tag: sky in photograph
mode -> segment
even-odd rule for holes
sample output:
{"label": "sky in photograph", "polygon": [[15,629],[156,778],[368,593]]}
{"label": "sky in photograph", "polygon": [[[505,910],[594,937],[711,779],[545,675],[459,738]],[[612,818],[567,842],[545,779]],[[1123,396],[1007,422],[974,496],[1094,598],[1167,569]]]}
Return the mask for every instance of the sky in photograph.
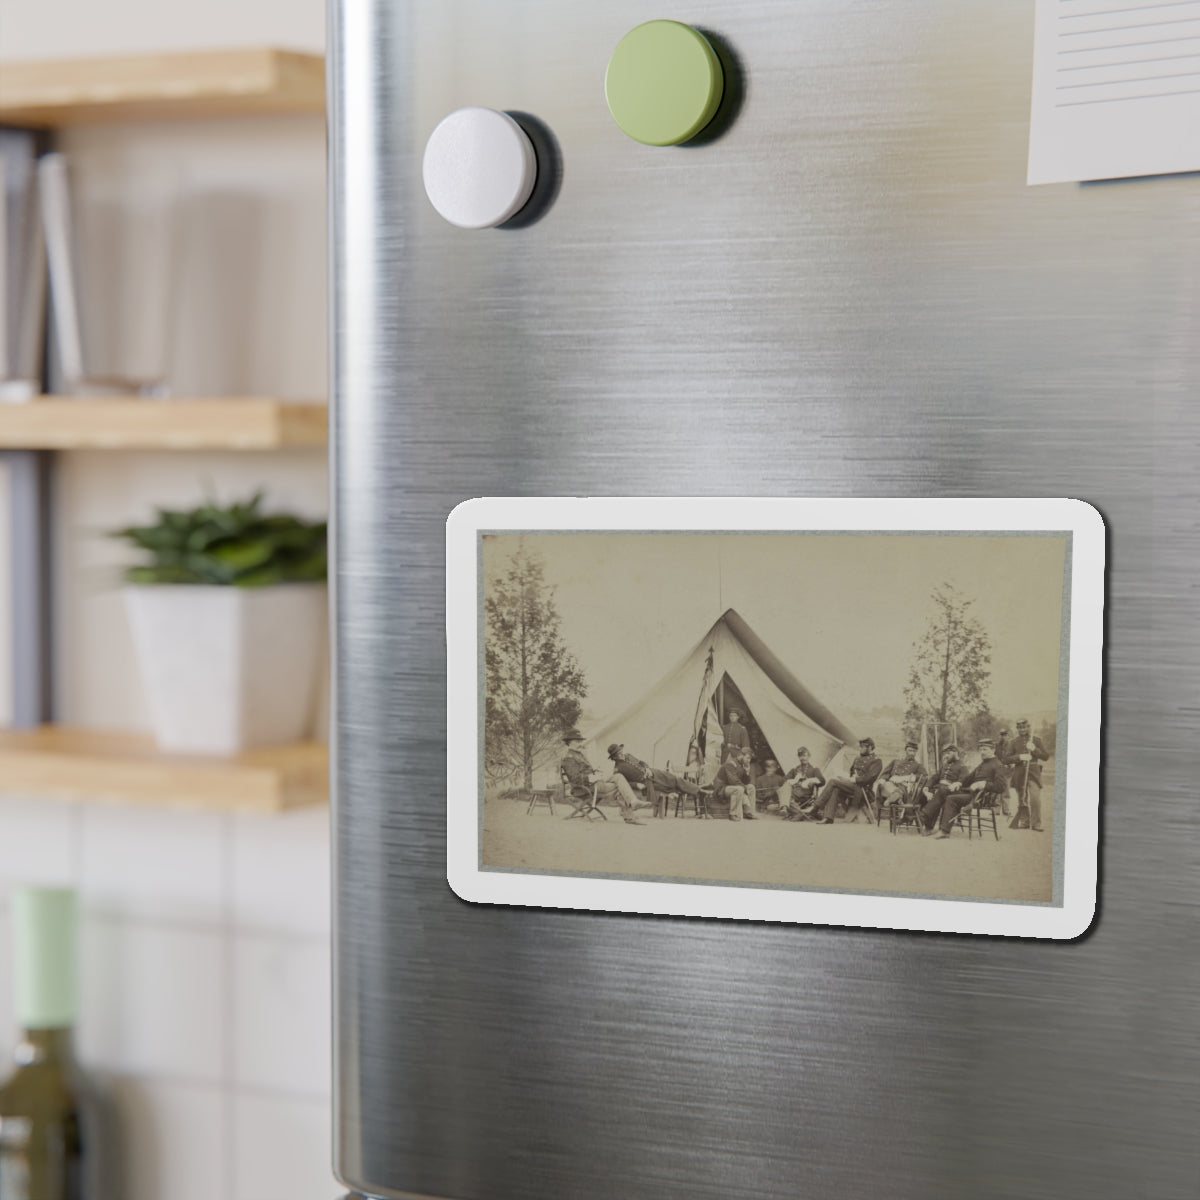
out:
{"label": "sky in photograph", "polygon": [[[862,711],[902,703],[914,646],[933,614],[930,591],[949,581],[974,601],[973,612],[992,640],[990,708],[1010,718],[1057,708],[1062,584],[1067,538],[1056,536],[729,534],[523,534],[544,559],[546,579],[554,588],[563,638],[583,667],[589,687],[584,714],[596,720],[626,707],[683,658],[725,609],[734,607],[789,668],[835,712],[841,707]],[[484,578],[504,569],[519,537],[503,535],[484,537]]]}

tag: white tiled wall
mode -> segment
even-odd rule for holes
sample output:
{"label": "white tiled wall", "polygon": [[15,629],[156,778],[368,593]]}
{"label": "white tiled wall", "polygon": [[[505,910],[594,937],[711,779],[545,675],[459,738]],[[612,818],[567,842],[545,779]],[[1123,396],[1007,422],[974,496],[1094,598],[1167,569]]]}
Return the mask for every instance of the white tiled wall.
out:
{"label": "white tiled wall", "polygon": [[[82,899],[80,1057],[101,1081],[116,1114],[119,1200],[326,1200],[343,1195],[330,1170],[330,1034],[328,812],[322,808],[265,818],[5,799],[0,802],[0,975],[6,986],[11,959],[8,902],[12,886],[33,881],[73,884]],[[0,985],[0,1049],[8,1053],[14,1032],[10,987]]]}

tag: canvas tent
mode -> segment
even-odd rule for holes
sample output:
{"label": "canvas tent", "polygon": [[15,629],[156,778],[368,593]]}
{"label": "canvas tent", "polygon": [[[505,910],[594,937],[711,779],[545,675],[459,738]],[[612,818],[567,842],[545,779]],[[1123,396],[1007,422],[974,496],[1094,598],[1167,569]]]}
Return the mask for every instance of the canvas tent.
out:
{"label": "canvas tent", "polygon": [[[734,609],[728,609],[671,672],[618,714],[587,730],[590,755],[602,763],[608,744],[623,743],[631,753],[655,766],[684,767],[692,734],[706,713],[709,727],[726,719],[733,702],[745,709],[746,722],[785,769],[795,764],[797,747],[807,745],[814,763],[826,771],[842,756],[843,748],[857,741],[854,734],[777,657]],[[714,751],[710,740],[709,761]]]}

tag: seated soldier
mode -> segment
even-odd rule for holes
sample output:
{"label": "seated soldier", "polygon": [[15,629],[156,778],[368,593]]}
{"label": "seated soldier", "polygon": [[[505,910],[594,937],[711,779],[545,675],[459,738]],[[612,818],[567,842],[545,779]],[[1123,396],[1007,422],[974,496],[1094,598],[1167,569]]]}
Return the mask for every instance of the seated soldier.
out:
{"label": "seated soldier", "polygon": [[737,821],[757,819],[754,808],[755,794],[749,770],[749,751],[745,750],[742,757],[732,755],[722,764],[713,780],[715,795],[729,801],[729,820]]}
{"label": "seated soldier", "polygon": [[624,744],[610,744],[607,749],[608,756],[614,765],[614,772],[633,785],[640,784],[646,788],[647,802],[657,810],[659,792],[665,794],[673,792],[697,795],[701,789],[696,783],[670,772],[652,767],[624,751]]}
{"label": "seated soldier", "polygon": [[962,781],[961,787],[947,796],[941,811],[939,839],[950,838],[952,824],[959,811],[974,799],[999,804],[1007,795],[1008,777],[1003,765],[995,756],[994,742],[989,739],[983,739],[978,743],[982,761]]}
{"label": "seated soldier", "polygon": [[926,802],[921,811],[922,835],[930,835],[948,797],[961,791],[969,771],[960,759],[957,745],[948,745],[944,750],[940,768],[929,780],[923,792]]}
{"label": "seated soldier", "polygon": [[560,763],[560,771],[567,781],[570,795],[576,802],[576,815],[580,810],[580,805],[590,800],[594,786],[597,801],[615,798],[619,805],[625,822],[634,825],[644,825],[643,821],[635,815],[637,801],[627,780],[618,774],[609,779],[603,779],[587,760],[582,751],[584,739],[577,729],[571,729],[562,737],[568,751]]}
{"label": "seated soldier", "polygon": [[786,807],[785,820],[802,820],[813,813],[818,789],[825,785],[825,779],[821,771],[811,764],[809,748],[802,746],[797,749],[798,764],[787,773],[784,786],[779,791],[781,805]]}
{"label": "seated soldier", "polygon": [[852,764],[850,777],[832,777],[821,792],[819,799],[824,806],[823,825],[833,825],[839,799],[845,799],[847,823],[855,823],[864,804],[871,804],[872,787],[882,768],[882,761],[874,754],[875,744],[871,737],[860,739],[859,746],[860,752]]}
{"label": "seated soldier", "polygon": [[758,807],[771,807],[778,808],[782,806],[779,796],[779,791],[785,781],[778,763],[773,759],[766,759],[763,772],[754,779]]}
{"label": "seated soldier", "polygon": [[924,771],[922,766],[915,756],[919,745],[913,741],[906,741],[905,746],[905,753],[903,757],[894,759],[884,768],[875,786],[875,793],[879,801],[878,812],[891,803],[903,800],[910,796],[913,787]]}

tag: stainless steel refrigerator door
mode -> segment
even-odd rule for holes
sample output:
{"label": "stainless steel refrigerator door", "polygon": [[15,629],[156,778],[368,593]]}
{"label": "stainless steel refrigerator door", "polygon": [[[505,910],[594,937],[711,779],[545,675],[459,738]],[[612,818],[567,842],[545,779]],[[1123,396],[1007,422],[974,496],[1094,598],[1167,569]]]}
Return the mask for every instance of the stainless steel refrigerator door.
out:
{"label": "stainless steel refrigerator door", "polygon": [[[1200,179],[1187,176],[1089,186],[1025,187],[1033,7],[952,0],[887,0],[853,5],[777,0],[668,0],[652,10],[630,0],[334,0],[331,24],[336,524],[336,1018],[338,1170],[364,1194],[534,1198],[1051,1197],[1180,1197],[1200,1192],[1200,979],[1194,938],[1200,889],[1196,722],[1200,389]],[[1102,879],[1099,918],[1086,938],[1058,944],[479,907],[459,902],[445,885],[443,520],[458,500],[481,494],[1071,495],[1094,502],[1108,518],[1110,564]],[[562,154],[561,192],[545,218],[525,229],[466,233],[442,222],[421,192],[420,152],[437,119],[466,103],[534,114],[552,130]],[[622,33],[649,17],[674,17],[719,34],[742,69],[741,111],[723,136],[705,145],[658,151],[622,136],[603,104],[604,63]]]}

